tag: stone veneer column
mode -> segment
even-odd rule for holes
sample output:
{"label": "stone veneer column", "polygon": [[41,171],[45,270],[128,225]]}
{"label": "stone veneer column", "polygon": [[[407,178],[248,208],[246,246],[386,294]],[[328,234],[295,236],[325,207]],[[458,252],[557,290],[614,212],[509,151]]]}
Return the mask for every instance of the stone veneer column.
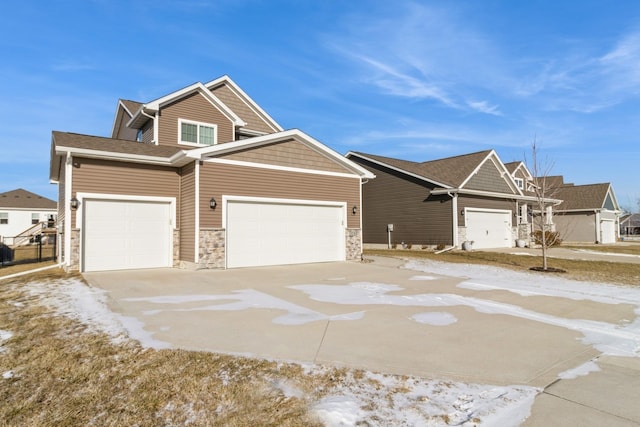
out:
{"label": "stone veneer column", "polygon": [[180,267],[180,230],[178,229],[174,229],[173,232],[173,249],[172,253],[173,257],[172,259],[173,263],[173,267],[176,268]]}
{"label": "stone veneer column", "polygon": [[80,229],[71,229],[70,234],[71,245],[68,256],[68,261],[66,269],[68,271],[79,271],[80,246]]}
{"label": "stone veneer column", "polygon": [[361,234],[361,229],[348,228],[345,235],[346,237],[346,260],[360,260],[362,257]]}
{"label": "stone veneer column", "polygon": [[200,229],[199,236],[199,255],[198,268],[209,269],[220,269],[225,268],[225,253],[226,229],[213,229]]}

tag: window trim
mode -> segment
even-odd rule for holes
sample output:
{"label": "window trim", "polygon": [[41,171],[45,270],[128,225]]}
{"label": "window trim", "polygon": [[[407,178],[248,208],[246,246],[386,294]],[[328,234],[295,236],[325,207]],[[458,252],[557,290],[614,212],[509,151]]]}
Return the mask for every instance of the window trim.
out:
{"label": "window trim", "polygon": [[522,190],[524,189],[524,179],[516,177],[514,177],[514,180],[518,188]]}
{"label": "window trim", "polygon": [[[41,222],[41,220],[40,213],[31,213],[31,224],[34,225],[35,225]],[[34,216],[38,216],[35,218],[34,217]],[[35,223],[34,221],[35,220]]]}
{"label": "window trim", "polygon": [[[218,130],[218,126],[215,124],[184,119],[178,119],[178,144],[199,147],[203,147],[217,145]],[[183,123],[186,124],[197,125],[197,140],[200,141],[200,132],[201,126],[211,128],[213,129],[213,144],[207,144],[195,143],[187,141],[182,141],[182,127]]]}
{"label": "window trim", "polygon": [[9,212],[0,212],[0,224],[3,225],[8,225],[9,223]]}

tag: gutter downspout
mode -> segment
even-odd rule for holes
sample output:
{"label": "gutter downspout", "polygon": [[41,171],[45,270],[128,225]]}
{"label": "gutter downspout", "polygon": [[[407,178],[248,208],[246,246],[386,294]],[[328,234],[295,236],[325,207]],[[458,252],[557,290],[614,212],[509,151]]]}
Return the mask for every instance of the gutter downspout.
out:
{"label": "gutter downspout", "polygon": [[457,215],[458,211],[458,194],[453,194],[449,191],[447,191],[447,195],[449,195],[452,199],[452,227],[453,247],[458,247],[459,243],[458,228],[458,219]]}
{"label": "gutter downspout", "polygon": [[157,144],[158,121],[157,119],[159,114],[157,111],[154,117],[150,115],[144,111],[145,106],[143,105],[141,109],[140,110],[141,114],[150,119],[153,120],[154,126],[154,133],[152,141],[156,146]]}
{"label": "gutter downspout", "polygon": [[71,249],[71,239],[72,223],[71,218],[72,214],[70,205],[70,201],[72,197],[71,190],[72,192],[72,176],[73,170],[71,153],[67,150],[65,162],[65,176],[64,189],[65,193],[64,202],[64,223],[63,227],[64,237],[64,253],[60,263],[64,265],[66,271],[70,267]]}

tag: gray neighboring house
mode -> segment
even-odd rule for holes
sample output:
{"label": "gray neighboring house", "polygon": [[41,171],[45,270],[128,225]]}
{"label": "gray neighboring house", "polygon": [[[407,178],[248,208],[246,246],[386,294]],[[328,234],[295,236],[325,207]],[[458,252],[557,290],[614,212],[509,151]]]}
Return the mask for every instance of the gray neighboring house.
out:
{"label": "gray neighboring house", "polygon": [[[493,149],[479,152],[424,162],[416,162],[357,152],[348,152],[347,157],[375,174],[376,178],[363,184],[363,240],[365,244],[410,243],[414,245],[439,245],[460,247],[465,242],[473,241],[473,248],[514,247],[516,240],[529,241],[531,230],[529,207],[536,198],[525,191],[526,181],[514,179],[529,172],[517,165],[508,170]],[[393,224],[393,230],[389,231],[389,224]]]}
{"label": "gray neighboring house", "polygon": [[620,234],[627,236],[636,236],[640,235],[640,213],[626,215],[620,218]]}
{"label": "gray neighboring house", "polygon": [[562,182],[561,177],[556,177],[558,186],[554,191],[554,197],[563,200],[561,204],[554,209],[554,222],[561,238],[567,242],[598,243],[608,244],[616,242],[619,236],[619,217],[621,210],[616,199],[612,186],[608,183],[577,185]]}

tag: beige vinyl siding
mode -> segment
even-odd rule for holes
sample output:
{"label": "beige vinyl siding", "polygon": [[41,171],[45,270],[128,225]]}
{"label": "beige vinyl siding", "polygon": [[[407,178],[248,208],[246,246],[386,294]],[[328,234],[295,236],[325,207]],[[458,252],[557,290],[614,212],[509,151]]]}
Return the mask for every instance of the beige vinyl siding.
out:
{"label": "beige vinyl siding", "polygon": [[[179,201],[179,177],[178,172],[175,168],[159,166],[73,157],[73,173],[72,196],[74,196],[79,192],[162,197],[176,197],[177,224],[180,224],[179,214],[180,210]],[[72,224],[75,224],[75,211],[72,211]]]}
{"label": "beige vinyl siding", "polygon": [[247,105],[241,98],[241,97],[225,85],[221,85],[212,89],[212,93],[217,97],[238,116],[247,123],[244,128],[261,132],[269,133],[273,133],[277,131],[268,125],[267,121],[262,116]]}
{"label": "beige vinyl siding", "polygon": [[[154,121],[152,120],[148,120],[142,128],[142,142],[145,143],[150,144],[155,143],[154,138]],[[136,140],[136,135],[134,135],[134,140]]]}
{"label": "beige vinyl siding", "polygon": [[291,141],[279,142],[241,151],[222,157],[222,158],[231,160],[270,164],[281,166],[327,171],[342,173],[352,173],[350,171],[324,155],[295,140],[289,140]]}
{"label": "beige vinyl siding", "polygon": [[[200,228],[222,228],[222,195],[308,200],[347,202],[347,228],[360,228],[359,215],[354,215],[350,212],[353,206],[357,206],[360,212],[359,200],[360,184],[360,178],[337,177],[240,166],[209,163],[205,162],[200,168]],[[212,211],[209,206],[209,201],[212,196],[218,201],[218,207]]]}
{"label": "beige vinyl siding", "polygon": [[[197,92],[178,100],[162,108],[158,126],[159,139],[158,143],[161,145],[178,145],[179,137],[178,133],[179,123],[179,119],[194,121],[217,125],[217,142],[220,143],[233,141],[234,137],[233,124],[218,108],[213,105],[199,93]],[[190,148],[189,146],[181,145],[181,147]]]}
{"label": "beige vinyl siding", "polygon": [[363,185],[363,237],[364,243],[376,243],[380,244],[388,242],[387,224],[394,224],[394,230],[391,235],[392,241],[399,244],[403,241],[407,243],[436,245],[440,244],[451,245],[453,240],[452,202],[450,196],[430,196],[430,190],[434,187],[427,182],[352,156],[351,160],[357,162],[375,174],[376,178]]}
{"label": "beige vinyl siding", "polygon": [[180,184],[180,194],[181,198],[180,209],[180,260],[190,262],[194,262],[195,258],[195,241],[196,237],[195,228],[195,176],[195,162],[185,166],[181,169]]}
{"label": "beige vinyl siding", "polygon": [[490,159],[482,164],[482,165],[477,172],[467,183],[463,188],[483,191],[503,193],[510,194],[514,194],[514,192],[507,183],[505,179],[501,175],[501,173]]}
{"label": "beige vinyl siding", "polygon": [[470,196],[468,195],[459,195],[458,200],[458,223],[461,227],[465,224],[463,216],[461,212],[466,208],[475,208],[501,210],[509,210],[512,214],[512,224],[517,224],[517,216],[516,203],[515,199],[513,200],[494,198]]}

